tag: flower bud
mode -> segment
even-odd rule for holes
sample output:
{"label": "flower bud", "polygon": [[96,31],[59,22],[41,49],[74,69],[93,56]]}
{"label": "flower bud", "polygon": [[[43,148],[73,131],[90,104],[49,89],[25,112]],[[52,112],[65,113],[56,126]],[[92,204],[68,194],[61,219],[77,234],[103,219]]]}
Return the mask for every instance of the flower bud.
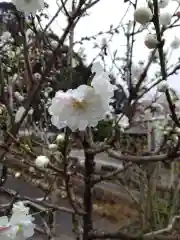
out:
{"label": "flower bud", "polygon": [[34,173],[35,171],[34,167],[30,167],[29,170],[29,172]]}
{"label": "flower bud", "polygon": [[157,39],[156,35],[152,34],[147,34],[145,38],[145,41],[144,42],[146,46],[150,49],[156,48],[158,43],[159,43],[157,40]]}
{"label": "flower bud", "polygon": [[164,135],[168,135],[168,133],[166,130],[164,131],[163,132]]}
{"label": "flower bud", "polygon": [[49,150],[54,151],[56,151],[58,148],[57,144],[49,144],[48,148],[49,146]]}
{"label": "flower bud", "polygon": [[40,168],[43,168],[47,166],[49,162],[49,158],[48,158],[45,156],[38,156],[35,161],[35,165]]}
{"label": "flower bud", "polygon": [[167,12],[162,12],[164,13],[160,13],[159,20],[160,24],[164,26],[166,26],[170,24],[171,23],[171,19],[172,17],[171,13]]}
{"label": "flower bud", "polygon": [[65,136],[63,133],[61,134],[59,134],[56,139],[57,144],[58,143],[60,143],[64,142]]}
{"label": "flower bud", "polygon": [[20,172],[16,172],[15,174],[15,178],[20,178],[21,174]]}
{"label": "flower bud", "polygon": [[168,126],[166,129],[166,131],[170,132],[171,130],[172,132],[172,127]]}
{"label": "flower bud", "polygon": [[168,88],[169,87],[167,81],[164,80],[158,84],[158,91],[161,92],[165,92]]}
{"label": "flower bud", "polygon": [[57,48],[58,46],[58,42],[54,40],[52,42],[51,40],[51,45],[53,49]]}
{"label": "flower bud", "polygon": [[176,127],[175,130],[176,134],[180,135],[180,128],[178,127]]}
{"label": "flower bud", "polygon": [[159,0],[158,3],[159,8],[164,8],[169,4],[169,0]]}
{"label": "flower bud", "polygon": [[172,134],[172,139],[175,143],[176,142],[180,139],[179,138],[176,134]]}
{"label": "flower bud", "polygon": [[151,9],[147,7],[142,7],[137,9],[136,9],[134,13],[134,17],[135,21],[136,21],[141,24],[143,25],[147,23],[152,20],[153,16]]}

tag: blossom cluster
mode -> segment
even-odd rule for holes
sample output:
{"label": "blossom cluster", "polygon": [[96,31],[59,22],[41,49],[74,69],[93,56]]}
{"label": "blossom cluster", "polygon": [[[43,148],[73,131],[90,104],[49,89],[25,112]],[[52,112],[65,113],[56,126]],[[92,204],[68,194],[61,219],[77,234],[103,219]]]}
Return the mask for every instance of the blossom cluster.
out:
{"label": "blossom cluster", "polygon": [[[171,23],[173,15],[169,12],[168,7],[169,3],[173,1],[165,0],[160,0],[158,1],[159,13],[159,22],[162,27],[168,27]],[[141,24],[141,25],[145,25],[150,24],[153,20],[154,15],[153,12],[152,7],[151,9],[148,5],[147,7],[141,7],[136,9],[134,13],[134,17],[135,21]],[[153,49],[159,46],[157,45],[160,44],[157,39],[156,34],[150,33],[148,33],[145,37],[144,42],[146,46],[150,49]],[[172,41],[171,46],[174,50],[175,49],[179,48],[180,44],[180,39],[175,36],[174,40]],[[177,0],[178,4],[180,2]]]}

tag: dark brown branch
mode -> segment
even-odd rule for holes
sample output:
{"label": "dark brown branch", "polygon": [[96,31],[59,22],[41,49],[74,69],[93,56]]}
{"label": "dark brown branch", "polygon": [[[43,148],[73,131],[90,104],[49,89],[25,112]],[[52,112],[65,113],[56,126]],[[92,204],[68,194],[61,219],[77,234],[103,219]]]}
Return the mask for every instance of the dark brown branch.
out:
{"label": "dark brown branch", "polygon": [[140,156],[122,155],[112,150],[108,150],[108,154],[113,157],[119,160],[129,162],[141,164],[147,164],[147,162],[155,162],[169,160],[173,160],[180,161],[180,159],[176,159],[180,157],[180,152],[176,152],[173,156],[169,156],[168,154],[155,155],[147,156]]}
{"label": "dark brown branch", "polygon": [[109,239],[126,240],[179,240],[179,236],[172,236],[154,235],[153,234],[149,236],[131,236],[127,234],[125,234],[121,232],[117,231],[118,232],[111,233],[99,232],[95,232],[91,234],[91,239]]}
{"label": "dark brown branch", "polygon": [[91,238],[89,238],[89,233],[91,232],[93,227],[92,222],[92,213],[93,209],[92,196],[92,181],[94,169],[94,154],[88,152],[89,146],[88,142],[84,138],[83,144],[85,155],[85,162],[84,181],[84,185],[85,185],[83,201],[84,205],[84,209],[85,213],[83,217],[83,240],[87,240]]}
{"label": "dark brown branch", "polygon": [[69,138],[71,133],[69,129],[67,127],[66,130],[64,145],[62,150],[63,160],[63,167],[65,182],[65,186],[67,194],[68,200],[71,206],[75,212],[75,214],[79,214],[80,212],[80,211],[76,205],[75,200],[74,202],[73,196],[71,190],[70,181],[71,177],[70,179],[70,174],[68,172],[68,158],[67,158],[69,143]]}
{"label": "dark brown branch", "polygon": [[[159,13],[158,2],[157,0],[153,0],[154,10],[154,16],[153,21],[156,32],[158,43],[159,41],[158,48],[160,63],[162,79],[164,80],[167,80],[167,76],[166,65],[163,52],[164,41],[162,40],[162,36],[160,28],[159,19]],[[170,90],[166,90],[166,97],[168,102],[169,108],[171,112],[171,116],[172,120],[176,123],[176,125],[180,127],[180,123],[175,111],[175,106],[172,101],[169,91]]]}

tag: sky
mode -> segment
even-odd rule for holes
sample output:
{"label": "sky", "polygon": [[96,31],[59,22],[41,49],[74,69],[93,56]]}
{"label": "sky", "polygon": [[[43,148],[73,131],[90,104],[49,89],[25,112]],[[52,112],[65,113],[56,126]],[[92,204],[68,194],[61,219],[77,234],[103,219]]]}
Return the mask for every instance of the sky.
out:
{"label": "sky", "polygon": [[[76,27],[74,37],[74,41],[79,41],[82,37],[86,37],[94,35],[101,31],[106,31],[109,29],[110,25],[117,26],[123,17],[126,10],[129,5],[122,0],[99,0],[101,1],[88,11],[88,16],[83,17],[79,22]],[[144,31],[144,33],[138,36],[135,46],[135,50],[133,58],[136,63],[140,60],[146,62],[150,51],[145,47],[144,42],[144,36],[148,33]],[[126,44],[124,36],[121,32],[112,38],[108,46],[110,55],[116,50],[120,57],[123,57],[126,48]],[[100,36],[97,41],[84,42],[83,46],[80,46],[85,49],[85,53],[87,57],[87,63],[90,63],[98,54],[100,51],[93,47],[95,43],[101,44],[103,37],[105,37]],[[59,15],[57,19],[54,22],[52,26],[53,29],[57,35],[61,36],[63,29],[66,25],[66,21],[63,15]],[[176,28],[170,32],[165,36],[166,42],[165,49],[168,49],[170,43],[173,39],[175,35],[180,38],[180,28],[178,29]],[[168,81],[171,86],[179,91],[180,91],[180,77],[176,75],[176,76],[171,77]],[[50,7],[47,11],[47,15],[50,17],[54,15],[57,9],[57,0],[50,0],[49,3]],[[173,13],[177,6],[177,3],[172,1],[164,11],[169,11]],[[176,52],[171,55],[171,63],[175,62],[180,55],[180,47]],[[133,19],[133,11],[130,10],[125,20]],[[146,6],[146,0],[138,0],[138,6]],[[106,57],[107,69],[111,68],[111,62],[109,57]],[[122,83],[121,77],[117,77],[118,82]],[[153,67],[150,72],[150,75],[152,75],[154,71]],[[108,42],[110,35],[105,35]],[[74,48],[77,50],[81,47],[78,45]],[[44,21],[44,26],[47,22],[49,21]],[[113,68],[113,72],[117,73]],[[69,3],[73,2],[69,0]]]}

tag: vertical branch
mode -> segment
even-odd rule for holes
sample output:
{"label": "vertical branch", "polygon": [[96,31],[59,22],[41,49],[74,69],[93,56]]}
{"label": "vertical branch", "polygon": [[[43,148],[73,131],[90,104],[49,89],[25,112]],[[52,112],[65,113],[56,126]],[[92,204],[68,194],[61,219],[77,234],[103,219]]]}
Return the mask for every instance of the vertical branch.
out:
{"label": "vertical branch", "polygon": [[[163,50],[164,42],[162,39],[162,35],[160,29],[159,17],[158,15],[159,11],[158,2],[157,0],[153,0],[154,10],[154,17],[153,21],[156,32],[157,39],[159,43],[158,46],[159,55],[161,72],[162,78],[163,80],[167,80],[167,73],[165,57],[163,53]],[[167,89],[165,93],[171,114],[171,117],[175,124],[179,127],[180,125],[179,119],[176,113],[175,105],[173,104],[171,96],[168,89]],[[174,201],[177,197],[176,190],[175,193],[172,191],[170,191],[170,198],[172,199],[170,208],[170,212],[168,217],[171,218],[173,213],[174,213],[174,209],[175,205]],[[173,171],[173,166],[171,162],[171,171]]]}
{"label": "vertical branch", "polygon": [[[129,58],[128,63],[129,61],[129,86],[130,98],[133,98],[134,93],[133,89],[134,91],[134,86],[132,82],[132,68],[133,58],[132,60],[133,56],[133,49],[135,40],[134,39],[136,23],[136,21],[134,21],[133,26],[132,32],[131,45],[129,50],[127,51],[130,51]],[[134,9],[136,9],[137,4],[137,0],[136,0],[134,4],[133,3]]]}
{"label": "vertical branch", "polygon": [[[156,32],[157,39],[159,43],[158,46],[159,57],[160,61],[160,65],[162,78],[163,80],[167,80],[167,75],[166,66],[165,57],[163,53],[164,40],[162,40],[162,34],[160,30],[159,15],[158,16],[159,11],[158,2],[157,0],[153,0],[154,10],[154,16],[153,21]],[[177,115],[175,111],[175,106],[172,101],[170,94],[168,90],[166,90],[166,97],[168,102],[169,108],[171,112],[171,117],[174,122],[175,122],[178,127],[180,126],[180,123]]]}
{"label": "vertical branch", "polygon": [[70,183],[71,177],[69,172],[68,171],[68,167],[69,165],[67,157],[69,148],[69,141],[70,133],[71,135],[70,129],[66,128],[65,135],[65,139],[64,144],[62,149],[63,163],[63,169],[65,180],[65,186],[68,199],[69,202],[71,206],[76,214],[80,214],[80,212],[77,207],[74,200],[75,200],[74,193],[73,195],[73,190],[71,188]]}
{"label": "vertical branch", "polygon": [[[127,45],[126,56],[126,60],[127,60],[125,72],[127,80],[127,83],[129,91],[130,92],[132,88],[131,70],[130,67],[132,67],[131,58],[131,52],[130,52],[132,48],[131,49],[130,40],[130,28],[131,30],[130,25],[131,23],[129,22],[127,27],[127,31],[126,35],[127,39]],[[129,68],[129,72],[128,70]]]}
{"label": "vertical branch", "polygon": [[[68,56],[69,76],[69,86],[72,87],[73,75],[73,53],[74,37],[74,30],[75,24],[72,24],[71,28],[69,32],[69,47]],[[76,11],[75,10],[75,4],[73,0],[72,7],[72,12]]]}
{"label": "vertical branch", "polygon": [[85,156],[85,161],[84,182],[85,186],[84,193],[83,202],[84,200],[84,209],[85,213],[83,217],[83,240],[87,240],[91,238],[90,237],[89,235],[92,230],[93,227],[92,222],[92,213],[93,209],[92,196],[92,188],[93,186],[92,181],[92,177],[94,170],[94,155],[92,152],[88,151],[89,147],[89,145],[85,138],[83,144]]}

